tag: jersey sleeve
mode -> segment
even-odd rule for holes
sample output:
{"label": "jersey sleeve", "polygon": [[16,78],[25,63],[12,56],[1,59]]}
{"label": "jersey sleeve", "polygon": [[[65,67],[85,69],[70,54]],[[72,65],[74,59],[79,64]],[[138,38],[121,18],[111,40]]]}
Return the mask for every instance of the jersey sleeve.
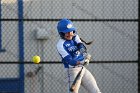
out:
{"label": "jersey sleeve", "polygon": [[57,48],[58,52],[62,58],[63,58],[69,55],[65,49],[64,49],[63,45],[57,45]]}

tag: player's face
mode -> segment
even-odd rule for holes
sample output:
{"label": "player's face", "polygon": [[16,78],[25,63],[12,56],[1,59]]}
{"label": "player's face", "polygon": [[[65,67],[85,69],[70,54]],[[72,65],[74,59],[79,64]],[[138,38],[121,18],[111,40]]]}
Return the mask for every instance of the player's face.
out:
{"label": "player's face", "polygon": [[65,39],[67,40],[71,40],[72,39],[74,35],[73,31],[65,33]]}

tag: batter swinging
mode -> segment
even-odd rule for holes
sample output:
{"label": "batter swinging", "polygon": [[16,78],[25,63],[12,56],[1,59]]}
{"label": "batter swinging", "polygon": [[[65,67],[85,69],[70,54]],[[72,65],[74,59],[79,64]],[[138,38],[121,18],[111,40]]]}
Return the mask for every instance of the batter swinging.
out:
{"label": "batter swinging", "polygon": [[[65,68],[67,78],[66,79],[67,83],[69,87],[67,88],[71,88],[70,87],[79,71],[80,71],[82,67],[85,62],[84,59],[85,61],[86,56],[90,54],[87,54],[86,48],[85,46],[79,37],[76,32],[76,28],[74,27],[72,21],[68,19],[62,19],[58,22],[57,29],[59,34],[61,38],[58,42],[57,44],[57,48],[58,52],[60,55]],[[74,93],[78,93],[80,86],[81,84],[88,92],[89,93],[101,93],[98,87],[95,79],[91,73],[84,67],[82,71],[82,73],[79,79],[75,89],[73,92]],[[89,64],[89,60],[88,62],[85,64]],[[86,53],[87,55],[83,55]]]}

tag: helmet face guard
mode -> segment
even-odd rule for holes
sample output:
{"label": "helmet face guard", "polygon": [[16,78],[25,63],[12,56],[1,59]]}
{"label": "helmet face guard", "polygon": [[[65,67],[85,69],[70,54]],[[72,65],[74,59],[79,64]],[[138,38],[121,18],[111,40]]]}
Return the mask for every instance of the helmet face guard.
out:
{"label": "helmet face guard", "polygon": [[75,32],[76,28],[72,25],[74,24],[69,20],[67,19],[63,19],[59,21],[57,27],[58,32],[60,36],[60,37],[64,38],[65,33],[69,32],[74,31],[75,34],[76,30]]}

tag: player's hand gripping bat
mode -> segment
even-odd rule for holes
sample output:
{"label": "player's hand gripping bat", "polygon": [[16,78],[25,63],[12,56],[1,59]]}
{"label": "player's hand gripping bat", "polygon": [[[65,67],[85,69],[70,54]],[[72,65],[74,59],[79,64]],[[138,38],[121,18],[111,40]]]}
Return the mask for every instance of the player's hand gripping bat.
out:
{"label": "player's hand gripping bat", "polygon": [[79,78],[80,78],[82,70],[83,70],[84,65],[88,64],[91,58],[91,54],[90,56],[88,53],[85,59],[84,63],[81,69],[78,73],[72,84],[70,88],[70,90],[72,93],[75,89]]}

